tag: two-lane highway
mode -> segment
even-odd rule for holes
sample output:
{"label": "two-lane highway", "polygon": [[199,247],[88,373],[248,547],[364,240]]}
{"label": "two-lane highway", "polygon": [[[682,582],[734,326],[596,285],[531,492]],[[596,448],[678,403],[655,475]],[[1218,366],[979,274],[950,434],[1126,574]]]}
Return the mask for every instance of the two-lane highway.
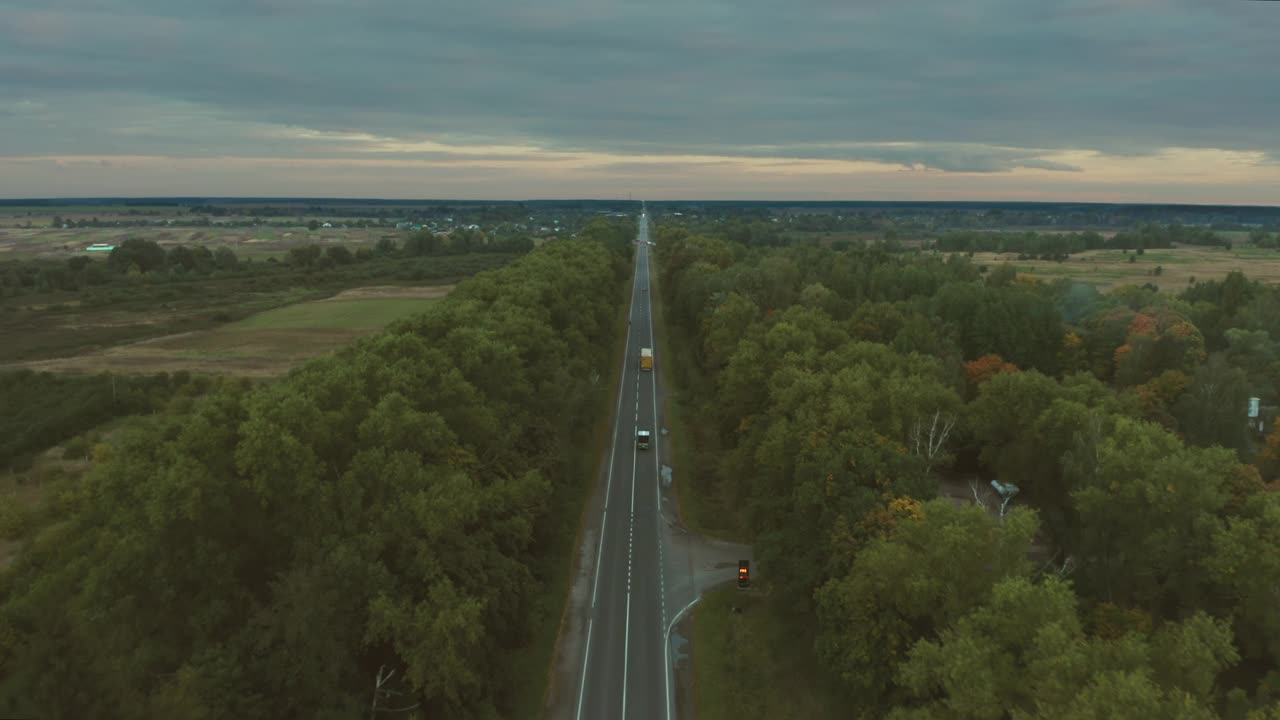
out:
{"label": "two-lane highway", "polygon": [[[657,416],[657,373],[640,370],[640,348],[654,348],[655,366],[664,360],[655,346],[649,295],[650,275],[647,215],[642,212],[639,222],[636,273],[634,281],[624,367],[616,411],[591,595],[588,624],[575,715],[576,720],[646,720],[670,717],[670,680],[665,652],[667,619],[663,524],[660,511],[659,452],[663,432]],[[637,430],[651,431],[650,448],[637,448]]]}

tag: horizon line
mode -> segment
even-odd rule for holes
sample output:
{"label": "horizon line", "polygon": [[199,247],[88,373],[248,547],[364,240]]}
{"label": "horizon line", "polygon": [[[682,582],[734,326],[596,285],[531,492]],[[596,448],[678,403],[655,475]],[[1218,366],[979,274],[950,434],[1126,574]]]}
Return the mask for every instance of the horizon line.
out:
{"label": "horizon line", "polygon": [[835,200],[827,199],[634,199],[615,197],[531,198],[411,198],[340,196],[297,196],[161,195],[107,196],[86,195],[82,196],[0,198],[0,207],[33,203],[137,202],[158,201],[173,203],[185,201],[226,202],[335,202],[511,204],[522,203],[561,203],[584,202],[609,203],[705,204],[726,205],[732,204],[813,205],[969,205],[973,206],[1002,205],[1034,206],[1039,205],[1171,207],[1206,208],[1243,208],[1280,210],[1280,205],[1242,204],[1226,203],[1116,202],[1065,200],[896,200],[862,199]]}

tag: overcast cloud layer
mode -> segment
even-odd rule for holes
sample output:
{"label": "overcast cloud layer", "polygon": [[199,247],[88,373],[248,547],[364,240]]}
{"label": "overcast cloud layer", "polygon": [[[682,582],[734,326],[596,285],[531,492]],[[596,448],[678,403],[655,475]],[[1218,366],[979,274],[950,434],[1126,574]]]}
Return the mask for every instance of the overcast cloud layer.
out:
{"label": "overcast cloud layer", "polygon": [[540,0],[229,0],[198,4],[181,0],[0,0],[0,196],[174,194],[175,174],[197,194],[501,197],[609,196],[655,192],[651,197],[972,197],[1280,203],[1280,3],[1239,0],[912,0],[732,0]]}

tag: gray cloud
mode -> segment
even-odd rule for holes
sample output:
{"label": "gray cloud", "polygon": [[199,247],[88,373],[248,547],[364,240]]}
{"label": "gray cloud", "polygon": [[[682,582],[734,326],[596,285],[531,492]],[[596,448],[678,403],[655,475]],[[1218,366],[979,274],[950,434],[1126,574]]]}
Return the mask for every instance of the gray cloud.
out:
{"label": "gray cloud", "polygon": [[929,169],[956,172],[981,173],[1004,172],[1020,167],[1069,172],[1079,172],[1081,168],[1063,163],[1040,159],[1048,150],[1038,149],[1015,149],[968,143],[917,143],[897,145],[840,143],[828,145],[797,144],[786,146],[769,146],[762,148],[732,148],[733,154],[750,157],[775,157],[782,156],[799,159],[830,159],[875,162],[900,165],[909,168],[923,166]]}
{"label": "gray cloud", "polygon": [[[1064,0],[1054,3],[996,0],[837,1],[665,0],[624,4],[617,0],[442,0],[426,4],[411,0],[248,0],[203,4],[157,0],[7,0],[0,31],[0,155],[56,154],[295,155],[319,152],[315,144],[268,132],[287,126],[456,142],[533,143],[556,150],[710,154],[870,160],[949,171],[995,173],[1018,167],[1068,171],[1079,169],[1043,159],[1057,149],[1094,149],[1110,154],[1143,155],[1173,146],[1262,151],[1280,158],[1280,86],[1273,75],[1280,62],[1280,7],[1273,3],[1172,0]],[[360,151],[327,143],[322,151],[340,156]]]}

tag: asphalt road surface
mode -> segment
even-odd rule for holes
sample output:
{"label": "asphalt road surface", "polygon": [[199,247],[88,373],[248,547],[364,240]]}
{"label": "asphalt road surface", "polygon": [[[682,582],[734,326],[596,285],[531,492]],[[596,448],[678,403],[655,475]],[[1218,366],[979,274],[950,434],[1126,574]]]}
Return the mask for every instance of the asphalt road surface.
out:
{"label": "asphalt road surface", "polygon": [[[747,547],[698,538],[679,526],[673,504],[668,439],[659,414],[662,396],[661,377],[664,349],[655,346],[650,303],[650,253],[647,215],[641,214],[637,238],[637,261],[624,363],[602,493],[580,550],[580,570],[571,599],[575,611],[564,635],[563,685],[559,683],[550,717],[580,720],[670,720],[676,717],[675,672],[685,654],[669,651],[669,635],[676,619],[710,586],[735,580],[738,560],[751,558]],[[639,369],[640,348],[654,348],[655,372]],[[636,440],[638,430],[650,430],[650,448],[638,449]]]}
{"label": "asphalt road surface", "polygon": [[[648,219],[642,214],[638,236],[638,253],[626,353],[606,483],[602,524],[600,528],[576,718],[665,718],[667,690],[665,643],[665,608],[660,512],[658,455],[663,439],[656,422],[656,373],[639,370],[640,348],[654,347],[649,295]],[[652,433],[648,450],[637,449],[636,435],[641,428]]]}

